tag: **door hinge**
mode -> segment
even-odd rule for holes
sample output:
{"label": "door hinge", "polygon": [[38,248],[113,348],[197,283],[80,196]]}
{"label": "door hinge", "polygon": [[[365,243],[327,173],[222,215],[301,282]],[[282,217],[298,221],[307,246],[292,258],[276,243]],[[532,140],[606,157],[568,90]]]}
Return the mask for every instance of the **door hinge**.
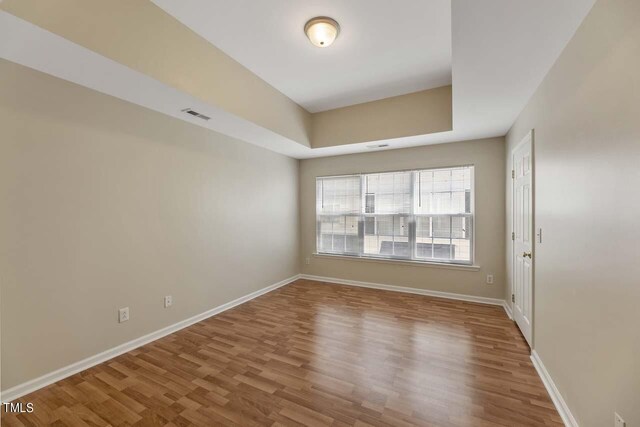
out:
{"label": "door hinge", "polygon": [[512,170],[512,174],[510,175],[512,175],[512,179],[515,179],[515,170]]}
{"label": "door hinge", "polygon": [[513,293],[511,296],[511,300],[514,304],[515,302],[515,296]]}
{"label": "door hinge", "polygon": [[512,242],[513,241],[515,240],[515,232],[512,232],[511,235]]}

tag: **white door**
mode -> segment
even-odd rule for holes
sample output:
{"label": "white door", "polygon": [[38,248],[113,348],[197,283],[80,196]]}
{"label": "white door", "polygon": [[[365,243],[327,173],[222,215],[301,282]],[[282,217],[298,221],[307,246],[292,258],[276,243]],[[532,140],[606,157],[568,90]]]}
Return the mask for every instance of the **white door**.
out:
{"label": "white door", "polygon": [[533,284],[533,198],[532,192],[533,172],[532,149],[532,130],[515,149],[512,154],[513,166],[512,176],[513,180],[513,244],[513,311],[514,319],[529,345],[531,346],[532,332]]}

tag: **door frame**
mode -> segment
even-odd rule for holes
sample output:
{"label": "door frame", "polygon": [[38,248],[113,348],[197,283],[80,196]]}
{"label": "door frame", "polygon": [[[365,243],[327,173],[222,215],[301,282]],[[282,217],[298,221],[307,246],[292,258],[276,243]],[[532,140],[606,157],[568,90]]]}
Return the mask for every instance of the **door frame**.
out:
{"label": "door frame", "polygon": [[[538,233],[536,232],[535,199],[536,177],[535,154],[535,129],[530,129],[517,145],[512,149],[510,154],[511,160],[511,174],[514,170],[514,156],[516,151],[523,145],[530,141],[531,149],[531,207],[532,239],[531,251],[532,255],[531,266],[531,314],[530,318],[531,322],[531,338],[530,349],[533,350],[535,341],[535,324],[534,320],[535,314],[535,279],[536,249],[538,238]],[[511,287],[510,291],[511,309],[514,310],[514,303],[513,298],[515,290],[516,259],[517,255],[515,252],[515,243],[512,237],[511,242]],[[511,195],[511,232],[515,233],[515,181],[512,176],[510,189]],[[513,320],[515,324],[515,318]]]}

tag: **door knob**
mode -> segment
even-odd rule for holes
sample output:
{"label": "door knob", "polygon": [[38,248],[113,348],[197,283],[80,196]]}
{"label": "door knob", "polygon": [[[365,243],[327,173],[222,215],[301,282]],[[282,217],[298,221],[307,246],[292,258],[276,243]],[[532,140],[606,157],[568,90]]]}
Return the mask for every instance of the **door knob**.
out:
{"label": "door knob", "polygon": [[532,253],[530,253],[524,252],[522,256],[525,257],[533,258],[532,257]]}

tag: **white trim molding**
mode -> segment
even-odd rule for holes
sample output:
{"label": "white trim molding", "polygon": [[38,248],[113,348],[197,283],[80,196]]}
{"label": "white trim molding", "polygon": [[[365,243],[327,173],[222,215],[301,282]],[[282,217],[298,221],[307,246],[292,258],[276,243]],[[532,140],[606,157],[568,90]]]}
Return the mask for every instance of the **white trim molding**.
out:
{"label": "white trim molding", "polygon": [[300,279],[300,275],[296,275],[211,309],[207,311],[135,339],[79,361],[34,379],[2,391],[3,402],[9,402],[58,381],[111,359],[146,344],[159,339],[215,315],[244,303]]}
{"label": "white trim molding", "polygon": [[302,274],[300,278],[322,282],[376,289],[398,292],[408,293],[449,299],[493,305],[503,306],[505,300],[492,298],[445,292],[423,289],[384,284],[358,281]]}
{"label": "white trim molding", "polygon": [[535,350],[532,350],[530,357],[535,368],[550,396],[558,412],[566,427],[580,427],[571,412],[544,365],[538,354]]}
{"label": "white trim molding", "polygon": [[506,313],[510,320],[513,320],[513,315],[512,310],[508,302],[507,301],[503,301],[503,307]]}
{"label": "white trim molding", "polygon": [[367,257],[338,254],[318,253],[313,253],[313,257],[323,258],[361,261],[365,262],[384,263],[400,264],[421,267],[439,268],[456,270],[479,271],[482,267],[478,265],[472,265],[449,263],[442,263],[427,261],[421,261],[401,259]]}

